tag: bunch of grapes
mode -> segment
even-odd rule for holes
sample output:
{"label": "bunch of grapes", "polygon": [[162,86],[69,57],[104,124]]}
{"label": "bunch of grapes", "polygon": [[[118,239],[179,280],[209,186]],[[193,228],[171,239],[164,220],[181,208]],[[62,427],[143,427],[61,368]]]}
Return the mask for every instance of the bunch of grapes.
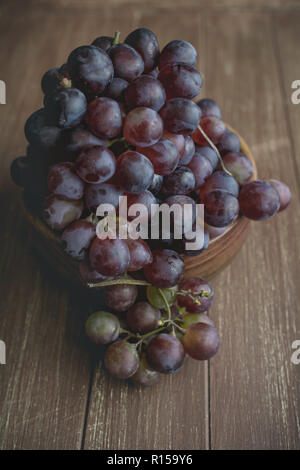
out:
{"label": "bunch of grapes", "polygon": [[[266,220],[289,205],[291,195],[288,187],[280,181],[252,181],[254,171],[250,159],[241,152],[239,137],[225,126],[219,106],[211,99],[193,100],[201,90],[202,78],[196,67],[197,52],[191,44],[182,40],[171,41],[160,51],[157,36],[147,28],[139,28],[128,35],[122,44],[117,32],[114,37],[100,36],[91,45],[81,46],[72,51],[64,65],[50,69],[44,74],[41,85],[44,93],[44,106],[29,117],[25,125],[25,135],[29,143],[26,156],[15,159],[11,167],[11,175],[15,183],[23,187],[27,198],[34,202],[35,209],[52,230],[59,234],[66,252],[78,261],[80,276],[84,284],[90,286],[109,286],[106,293],[107,305],[115,313],[99,312],[88,319],[87,332],[96,343],[111,344],[108,348],[105,361],[107,369],[114,375],[125,378],[132,376],[141,383],[155,381],[158,373],[174,373],[182,364],[186,353],[197,359],[207,359],[217,352],[219,337],[212,323],[204,313],[210,305],[212,294],[210,286],[201,279],[192,279],[182,282],[184,271],[183,255],[196,256],[208,247],[210,240],[220,235],[241,214],[253,220]],[[153,204],[162,203],[196,206],[196,202],[204,204],[205,229],[203,246],[196,250],[187,249],[188,236],[183,226],[181,240],[174,237],[175,221],[173,219],[168,237],[160,231],[158,239],[101,239],[96,236],[97,208],[100,204],[111,204],[118,210],[121,195],[127,195],[128,206],[142,202],[149,210]],[[136,303],[137,291],[136,284],[147,285],[147,300]],[[126,311],[126,329],[122,328],[116,313]],[[192,210],[189,228],[195,228],[196,211]],[[136,280],[128,279],[128,271]]]}

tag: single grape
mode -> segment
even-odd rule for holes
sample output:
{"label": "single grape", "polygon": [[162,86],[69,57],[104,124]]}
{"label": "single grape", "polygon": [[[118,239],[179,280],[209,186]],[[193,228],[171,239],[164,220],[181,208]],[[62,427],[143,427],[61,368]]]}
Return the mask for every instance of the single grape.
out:
{"label": "single grape", "polygon": [[200,108],[192,101],[184,98],[173,98],[167,102],[165,106],[161,109],[160,114],[163,120],[165,129],[172,133],[179,134],[187,135],[192,134],[196,130],[200,120],[201,114]]}
{"label": "single grape", "polygon": [[211,318],[207,315],[203,313],[189,313],[185,314],[180,325],[182,328],[186,329],[191,325],[197,323],[204,323],[209,325],[214,326],[214,323]]}
{"label": "single grape", "polygon": [[151,263],[153,259],[151,251],[149,247],[145,241],[141,239],[135,240],[131,239],[124,240],[128,247],[130,252],[130,262],[127,271],[137,271],[143,268],[147,264]]}
{"label": "single grape", "polygon": [[85,201],[86,205],[92,212],[96,212],[97,208],[100,204],[110,204],[117,208],[119,204],[119,199],[123,193],[118,187],[112,184],[108,183],[101,183],[99,184],[87,184],[85,187]]}
{"label": "single grape", "polygon": [[210,239],[212,239],[216,238],[221,235],[226,231],[227,227],[214,227],[206,223],[205,224],[205,230],[209,233]]}
{"label": "single grape", "polygon": [[187,354],[194,359],[199,360],[207,360],[214,356],[219,348],[220,340],[217,330],[211,325],[202,322],[200,323],[195,323],[189,326],[186,332],[181,339],[184,349]]}
{"label": "single grape", "polygon": [[217,146],[217,147],[219,151],[222,156],[225,155],[230,152],[240,152],[240,140],[237,134],[236,134],[228,129],[226,129],[225,133],[221,140]]}
{"label": "single grape", "polygon": [[74,128],[65,130],[63,137],[65,149],[69,154],[68,161],[70,160],[74,161],[82,150],[96,146],[106,146],[106,141],[100,139],[93,134],[88,130],[84,128],[79,126]]}
{"label": "single grape", "polygon": [[81,282],[85,285],[89,283],[93,283],[105,281],[107,278],[107,276],[105,276],[99,273],[91,267],[90,263],[86,260],[82,260],[79,264],[79,273]]}
{"label": "single grape", "polygon": [[163,193],[169,195],[184,195],[190,193],[195,187],[195,177],[192,171],[188,167],[182,166],[177,168],[174,172],[169,175],[164,177]]}
{"label": "single grape", "polygon": [[63,196],[69,199],[77,200],[82,199],[84,191],[84,185],[83,181],[76,175],[74,163],[66,162],[57,164],[52,167],[49,172],[47,181],[49,190],[53,193],[58,195]]}
{"label": "single grape", "polygon": [[134,80],[142,74],[144,70],[144,63],[141,56],[137,51],[127,44],[119,44],[113,45],[108,51],[109,57],[111,58],[116,76],[130,82]]}
{"label": "single grape", "polygon": [[139,107],[130,111],[127,115],[124,122],[123,131],[124,137],[132,146],[145,147],[155,144],[161,137],[163,130],[163,123],[160,116],[152,109],[145,107]]}
{"label": "single grape", "polygon": [[204,211],[205,222],[213,226],[218,227],[222,227],[230,225],[239,215],[239,202],[237,198],[228,192],[223,190],[214,190],[206,194],[205,194],[201,201],[205,206]]}
{"label": "single grape", "polygon": [[288,186],[284,183],[278,180],[272,179],[268,181],[274,186],[278,193],[280,201],[280,206],[278,210],[278,212],[283,211],[289,204],[291,200],[291,192]]}
{"label": "single grape", "polygon": [[153,145],[149,146],[145,148],[141,148],[137,147],[137,150],[147,156],[152,163],[155,173],[162,175],[168,175],[174,171],[178,164],[179,160],[179,155],[176,147],[171,141],[167,140],[161,140]]}
{"label": "single grape", "polygon": [[138,354],[134,345],[127,342],[123,340],[118,340],[109,346],[105,353],[104,362],[106,368],[109,373],[114,377],[121,379],[126,379],[134,375],[137,370],[139,366],[139,359]]}
{"label": "single grape", "polygon": [[92,223],[82,219],[80,220],[76,220],[66,227],[61,237],[64,244],[64,249],[69,255],[78,260],[83,260],[92,241],[96,235],[95,225]]}
{"label": "single grape", "polygon": [[205,182],[209,176],[213,174],[213,168],[209,160],[205,157],[200,154],[196,153],[195,154],[191,161],[187,166],[191,170],[193,174],[195,179],[195,183],[194,188],[196,190],[200,188]]}
{"label": "single grape", "polygon": [[61,129],[57,127],[52,123],[51,123],[46,115],[45,109],[40,109],[32,114],[26,121],[24,130],[25,136],[28,141],[31,145],[35,145],[41,147],[50,148],[54,148],[57,144],[61,136]]}
{"label": "single grape", "polygon": [[244,185],[241,189],[239,196],[239,201],[241,213],[248,218],[254,220],[266,220],[275,214],[280,209],[280,200],[278,192],[272,184],[266,181],[259,180],[255,180]]}
{"label": "single grape", "polygon": [[72,80],[72,84],[88,95],[96,95],[102,93],[108,84],[112,79],[114,74],[114,70],[112,62],[109,56],[101,49],[92,45],[90,46],[81,46],[72,51],[68,58],[67,64]]}
{"label": "single grape", "polygon": [[159,373],[158,372],[153,370],[148,364],[146,360],[145,354],[142,354],[140,361],[139,367],[136,372],[132,377],[131,375],[131,380],[136,384],[138,385],[149,386],[155,385],[160,379]]}
{"label": "single grape", "polygon": [[201,202],[205,195],[214,190],[218,189],[223,190],[228,192],[237,198],[239,191],[239,187],[237,182],[234,177],[229,175],[223,171],[215,171],[212,175],[208,177],[204,184],[201,187],[199,193]]}
{"label": "single grape", "polygon": [[[185,144],[186,140],[184,136],[180,134],[175,134],[170,132],[166,130],[164,130],[162,135],[161,140],[168,140],[172,142],[176,147],[178,151],[181,160],[183,157],[183,155],[185,151]],[[188,135],[187,140],[189,137]]]}
{"label": "single grape", "polygon": [[61,87],[60,83],[62,78],[59,73],[59,67],[54,67],[47,71],[43,76],[41,82],[41,88],[45,95],[49,95],[54,92],[61,88]]}
{"label": "single grape", "polygon": [[180,97],[189,99],[193,98],[199,94],[202,86],[202,78],[198,70],[194,67],[186,64],[178,63],[173,63],[165,66],[160,72],[158,78],[163,85],[166,91],[167,99],[177,98]]}
{"label": "single grape", "polygon": [[129,309],[135,302],[138,295],[138,289],[136,285],[132,284],[116,284],[105,288],[105,302],[108,307],[118,312],[123,312]]}
{"label": "single grape", "polygon": [[192,313],[200,313],[204,312],[209,309],[213,301],[214,296],[214,292],[212,288],[209,283],[200,278],[190,278],[183,281],[179,286],[179,292],[183,292],[183,294],[178,294],[177,299],[179,305],[186,308],[187,312]]}
{"label": "single grape", "polygon": [[92,267],[102,274],[108,276],[117,276],[122,274],[126,271],[130,261],[130,253],[125,241],[118,238],[114,239],[105,238],[107,239],[102,240],[96,237],[93,241],[90,248],[89,256]]}
{"label": "single grape", "polygon": [[156,111],[160,110],[164,104],[166,99],[166,94],[164,89],[160,81],[150,76],[146,75],[143,75],[138,78],[129,84],[125,92],[125,100],[128,110],[138,107],[145,107],[153,109]]}
{"label": "single grape", "polygon": [[157,371],[164,374],[172,374],[178,371],[183,364],[185,356],[184,349],[182,345],[178,339],[168,334],[160,333],[151,339],[146,349],[146,357],[147,361],[152,368]]}
{"label": "single grape", "polygon": [[219,162],[218,156],[217,155],[215,151],[209,146],[200,146],[196,145],[195,148],[195,155],[199,155],[203,156],[208,159],[212,166],[213,170],[215,170],[216,169]]}
{"label": "single grape", "polygon": [[179,283],[183,276],[184,268],[184,263],[181,257],[173,250],[164,249],[162,250],[154,250],[152,253],[153,259],[152,263],[148,264],[144,268],[144,273],[147,280],[153,285],[157,287],[169,288]]}
{"label": "single grape", "polygon": [[102,311],[98,311],[89,316],[85,326],[86,333],[89,338],[96,344],[108,344],[114,341],[119,337],[120,327],[120,323],[117,317],[110,312]]}
{"label": "single grape", "polygon": [[125,80],[121,78],[117,77],[115,77],[107,86],[103,94],[103,95],[116,101],[122,101],[124,98],[124,93],[126,89],[128,86],[128,82]]}
{"label": "single grape", "polygon": [[180,165],[188,165],[191,161],[195,154],[195,145],[193,139],[189,136],[188,135],[185,139],[185,142],[184,151],[180,159]]}
{"label": "single grape", "polygon": [[96,99],[89,103],[85,117],[85,121],[87,126],[92,133],[99,137],[103,139],[111,139],[117,136],[120,132],[122,128],[122,120],[121,111],[118,103],[110,98],[104,97],[96,98]]}
{"label": "single grape", "polygon": [[87,101],[85,95],[79,90],[75,88],[64,88],[49,95],[46,100],[45,107],[46,112],[52,122],[58,127],[62,128],[75,127],[80,124],[87,109]]}
{"label": "single grape", "polygon": [[101,49],[106,52],[108,51],[108,49],[112,46],[114,38],[113,37],[105,36],[99,36],[101,37],[97,37],[92,43],[92,45],[97,47]]}
{"label": "single grape", "polygon": [[[174,195],[169,197],[163,202],[170,207],[173,205],[179,205],[181,208],[182,218],[177,220],[176,216],[171,212],[171,229],[173,233],[176,228],[182,233],[189,232],[191,230],[196,218],[197,212],[195,201],[190,197],[186,195]],[[191,210],[191,217],[187,220],[185,220],[184,213],[185,209],[189,206]]]}
{"label": "single grape", "polygon": [[[152,215],[153,210],[152,205],[157,204],[157,200],[156,197],[148,190],[146,190],[139,194],[127,194],[127,201],[128,213],[130,208],[130,207],[135,204],[140,204],[144,205],[147,210],[147,219],[150,220]],[[128,215],[128,220],[130,221],[134,220],[137,216]],[[141,221],[143,221],[143,217],[141,215]]]}
{"label": "single grape", "polygon": [[159,53],[159,47],[158,40],[155,34],[150,30],[146,28],[138,28],[130,33],[126,38],[124,42],[134,48],[141,56],[143,60],[144,64],[144,72],[146,73],[150,71],[156,67],[158,61]]}
{"label": "single grape", "polygon": [[[215,145],[219,143],[223,137],[225,133],[226,127],[223,121],[213,116],[203,116],[200,121],[200,125],[204,132]],[[199,129],[197,129],[192,136],[197,145],[203,146],[207,145],[207,141],[205,137],[201,133]]]}
{"label": "single grape", "polygon": [[154,174],[151,184],[148,189],[156,196],[160,191],[162,187],[163,183],[163,177],[162,175]]}
{"label": "single grape", "polygon": [[139,194],[148,188],[153,180],[154,172],[153,166],[150,160],[144,155],[136,151],[126,151],[117,159],[116,170],[114,177],[114,181],[119,185],[121,189],[130,194]]}
{"label": "single grape", "polygon": [[197,104],[200,108],[202,112],[203,116],[213,116],[219,119],[223,118],[222,117],[221,110],[220,108],[214,100],[207,98],[205,98],[198,101]]}
{"label": "single grape", "polygon": [[[147,289],[146,294],[147,292],[147,298],[151,305],[157,309],[165,309],[166,306],[163,298],[158,288],[153,286],[148,286]],[[174,303],[176,299],[176,295],[178,290],[178,286],[175,286],[171,288],[165,288],[161,289],[167,301],[170,306]]]}
{"label": "single grape", "polygon": [[44,206],[44,219],[47,224],[54,230],[62,230],[75,220],[79,219],[82,213],[83,209],[83,204],[81,200],[66,200],[63,196],[55,195],[51,194],[46,198]]}
{"label": "single grape", "polygon": [[240,185],[244,184],[249,181],[252,177],[254,173],[254,169],[252,164],[250,160],[247,156],[240,152],[232,152],[226,153],[223,157],[223,162],[227,170],[232,174],[235,179]]}
{"label": "single grape", "polygon": [[136,302],[132,307],[130,307],[126,314],[126,321],[129,327],[130,331],[136,332],[144,334],[149,332],[157,328],[159,320],[161,315],[159,310],[155,308],[146,301]]}
{"label": "single grape", "polygon": [[159,68],[160,70],[168,64],[184,63],[191,66],[195,65],[197,58],[197,53],[195,48],[188,42],[181,40],[173,40],[167,44],[161,52],[159,59]]}
{"label": "single grape", "polygon": [[97,146],[85,149],[84,149],[76,160],[75,165],[77,174],[87,183],[97,184],[102,183],[110,179],[113,175],[115,171],[116,167],[116,160],[113,154],[110,150],[103,146]]}

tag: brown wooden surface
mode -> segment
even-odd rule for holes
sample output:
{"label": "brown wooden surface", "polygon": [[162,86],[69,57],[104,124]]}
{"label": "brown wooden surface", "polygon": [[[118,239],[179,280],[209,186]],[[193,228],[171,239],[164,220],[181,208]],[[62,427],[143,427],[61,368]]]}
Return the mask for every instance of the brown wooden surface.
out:
{"label": "brown wooden surface", "polygon": [[[1,150],[0,193],[1,221],[1,257],[0,338],[7,344],[7,365],[0,365],[0,449],[7,449],[254,449],[300,449],[300,366],[291,364],[292,342],[300,337],[300,242],[299,188],[300,142],[300,106],[290,104],[291,82],[300,78],[300,1],[270,1],[248,0],[143,2],[118,0],[107,2],[88,0],[84,2],[73,0],[12,1],[0,3],[0,78],[7,83],[7,105],[0,105]],[[212,96],[221,104],[224,116],[246,139],[255,155],[259,176],[279,178],[290,184],[293,192],[293,202],[288,211],[265,223],[253,223],[251,233],[240,253],[226,270],[212,281],[216,294],[211,314],[220,332],[222,343],[219,354],[208,364],[189,361],[179,374],[165,378],[156,388],[139,390],[109,378],[101,368],[101,362],[87,344],[82,329],[89,308],[83,295],[67,291],[60,282],[41,269],[30,244],[32,234],[18,206],[18,192],[9,179],[9,166],[12,159],[24,152],[23,124],[27,116],[41,105],[40,78],[45,69],[63,62],[68,53],[78,45],[91,42],[96,36],[120,29],[123,35],[140,24],[151,28],[158,34],[161,45],[174,38],[182,38],[192,42],[199,51],[199,65],[205,80],[202,96]]]}

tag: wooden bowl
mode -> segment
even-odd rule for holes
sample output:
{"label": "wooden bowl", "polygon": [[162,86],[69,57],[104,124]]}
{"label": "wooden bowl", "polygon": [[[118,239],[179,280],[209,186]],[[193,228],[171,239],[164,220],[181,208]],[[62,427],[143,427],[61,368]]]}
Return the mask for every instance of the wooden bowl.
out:
{"label": "wooden bowl", "polygon": [[[202,254],[192,257],[184,257],[185,265],[185,277],[201,276],[205,279],[209,279],[229,264],[232,259],[239,250],[246,239],[250,226],[250,221],[241,215],[224,233],[210,242],[209,246]],[[40,259],[57,274],[64,278],[68,283],[81,285],[78,270],[78,262],[73,259],[64,252],[59,236],[55,233],[38,217],[32,211],[22,198],[22,205],[26,218],[33,229],[34,247]],[[252,163],[254,168],[253,180],[257,178],[257,172],[255,162],[252,154],[244,139],[233,129],[229,125],[227,127],[239,135],[241,146],[241,152],[248,156]]]}

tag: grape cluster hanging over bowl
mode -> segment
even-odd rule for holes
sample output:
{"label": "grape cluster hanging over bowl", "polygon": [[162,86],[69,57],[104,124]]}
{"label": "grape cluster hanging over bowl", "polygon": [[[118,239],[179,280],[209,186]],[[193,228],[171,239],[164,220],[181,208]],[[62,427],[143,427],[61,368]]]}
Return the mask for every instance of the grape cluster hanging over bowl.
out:
{"label": "grape cluster hanging over bowl", "polygon": [[[195,256],[207,249],[211,240],[220,236],[241,215],[253,220],[266,220],[287,207],[291,198],[289,187],[277,180],[254,180],[254,167],[248,156],[242,153],[239,136],[223,123],[220,107],[211,99],[194,100],[201,90],[202,78],[196,67],[197,52],[193,45],[183,40],[173,40],[160,51],[156,34],[145,28],[139,28],[128,35],[122,44],[119,32],[114,37],[100,36],[92,44],[79,47],[71,52],[65,64],[51,69],[44,74],[41,85],[44,93],[44,107],[34,112],[25,123],[25,135],[29,143],[26,156],[15,159],[11,167],[11,176],[15,183],[24,188],[24,193],[31,201],[40,217],[61,239],[66,253],[77,262],[82,283],[89,287],[103,290],[107,311],[97,311],[89,317],[85,327],[88,337],[95,343],[107,346],[104,362],[107,371],[115,377],[147,386],[155,384],[163,374],[172,374],[180,369],[187,355],[197,360],[207,360],[216,354],[220,341],[216,328],[207,314],[214,297],[213,289],[205,280],[195,277],[183,280],[184,270],[183,256]],[[150,208],[152,204],[203,204],[205,225],[203,246],[195,252],[187,249],[188,238],[183,230],[181,239],[174,238],[174,218],[169,237],[165,238],[160,232],[159,239],[124,239],[120,237],[101,239],[96,235],[96,226],[99,221],[96,211],[100,204],[110,204],[118,210],[120,197],[126,195],[129,207],[139,202]],[[191,215],[190,226],[195,225],[194,210]]]}

